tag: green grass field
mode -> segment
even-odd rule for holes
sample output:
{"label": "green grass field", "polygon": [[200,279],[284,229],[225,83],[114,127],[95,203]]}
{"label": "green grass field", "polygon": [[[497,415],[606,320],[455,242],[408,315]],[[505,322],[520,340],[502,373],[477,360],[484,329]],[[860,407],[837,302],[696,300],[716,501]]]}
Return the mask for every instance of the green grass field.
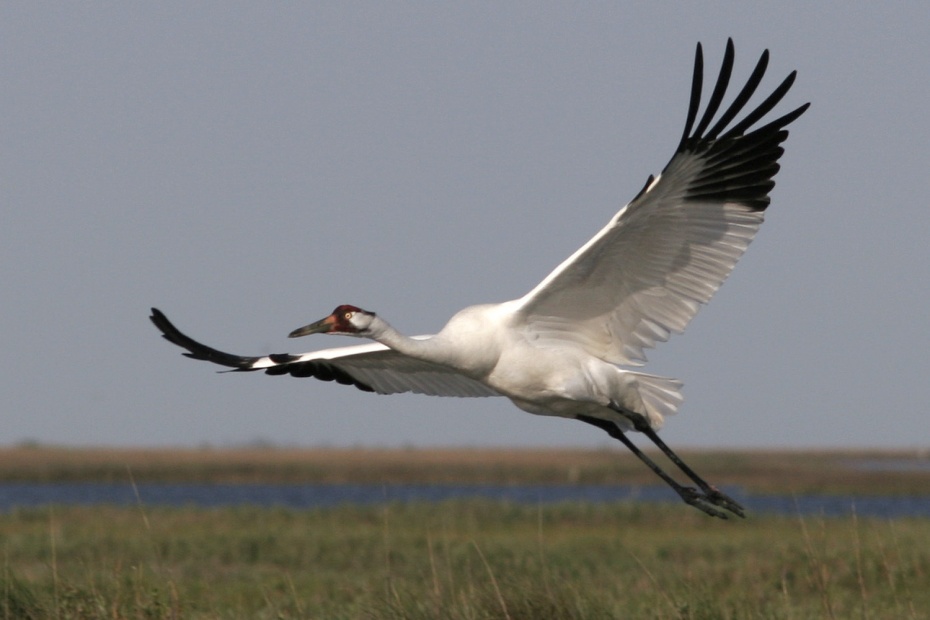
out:
{"label": "green grass field", "polygon": [[930,607],[930,520],[880,521],[845,519],[766,517],[719,523],[685,507],[628,504],[527,506],[478,501],[438,503],[300,511],[250,508],[221,509],[57,508],[18,511],[0,517],[4,563],[0,585],[0,618],[491,618],[925,618]]}
{"label": "green grass field", "polygon": [[[529,505],[471,500],[440,503],[342,507],[307,511],[268,508],[50,507],[1,513],[0,618],[392,618],[510,619],[601,618],[772,618],[926,618],[930,614],[930,519],[883,520],[753,516],[745,520],[718,521],[686,506],[633,503]],[[17,480],[47,477],[48,471],[66,471],[69,460],[77,471],[127,476],[127,468],[145,479],[208,480],[207,474],[269,480],[289,479],[298,472],[317,471],[317,480],[376,470],[360,451],[344,451],[327,474],[321,460],[302,452],[294,461],[273,450],[251,461],[241,452],[213,452],[180,458],[119,463],[131,454],[65,451],[38,449],[27,455],[0,454],[0,474]],[[425,472],[423,462],[446,462],[456,477],[472,478],[484,470],[484,481],[516,480],[542,461],[561,478],[588,480],[607,464],[598,453],[511,452],[499,461],[482,451],[441,455],[439,450],[376,453],[381,473],[424,471],[425,476],[450,475]],[[742,459],[744,470],[760,477],[766,463],[786,462],[801,471],[798,458],[738,454],[698,455],[706,470]],[[838,480],[810,475],[798,484],[829,487]],[[828,455],[811,455],[812,471],[838,460]]]}

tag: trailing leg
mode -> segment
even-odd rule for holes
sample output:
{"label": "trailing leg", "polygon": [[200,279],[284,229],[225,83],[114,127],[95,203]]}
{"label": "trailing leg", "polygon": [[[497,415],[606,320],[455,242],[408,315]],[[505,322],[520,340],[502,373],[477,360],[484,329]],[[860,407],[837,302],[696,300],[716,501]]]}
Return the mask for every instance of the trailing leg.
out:
{"label": "trailing leg", "polygon": [[714,505],[725,509],[741,517],[746,517],[743,507],[737,502],[712,485],[708,483],[680,458],[656,433],[643,415],[627,410],[613,404],[611,408],[630,420],[635,430],[644,434],[684,473],[699,486],[703,493],[703,498],[708,502]]}
{"label": "trailing leg", "polygon": [[727,519],[727,515],[713,506],[714,502],[711,501],[703,494],[693,487],[686,487],[680,484],[669,475],[657,464],[639,449],[616,424],[610,421],[590,416],[580,415],[577,419],[602,429],[612,437],[620,441],[649,468],[679,494],[682,500],[711,516]]}

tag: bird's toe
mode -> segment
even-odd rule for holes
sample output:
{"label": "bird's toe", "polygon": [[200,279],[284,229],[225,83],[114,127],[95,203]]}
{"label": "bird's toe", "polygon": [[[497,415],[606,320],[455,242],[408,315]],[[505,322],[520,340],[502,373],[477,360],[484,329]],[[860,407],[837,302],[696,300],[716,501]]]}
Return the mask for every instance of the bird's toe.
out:
{"label": "bird's toe", "polygon": [[678,491],[679,494],[686,503],[700,510],[710,516],[728,520],[727,514],[721,510],[718,509],[709,503],[707,496],[696,489],[692,487],[681,487]]}
{"label": "bird's toe", "polygon": [[745,518],[745,510],[740,504],[724,493],[715,487],[711,487],[703,496],[704,500],[714,505],[724,509],[742,518]]}

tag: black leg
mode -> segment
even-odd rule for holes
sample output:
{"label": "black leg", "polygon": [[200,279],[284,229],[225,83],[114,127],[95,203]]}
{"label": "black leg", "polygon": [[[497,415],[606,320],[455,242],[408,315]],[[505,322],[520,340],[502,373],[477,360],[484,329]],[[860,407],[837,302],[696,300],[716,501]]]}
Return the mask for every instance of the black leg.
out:
{"label": "black leg", "polygon": [[605,431],[612,437],[620,441],[649,468],[679,494],[684,501],[711,516],[727,519],[727,515],[713,506],[714,502],[694,488],[682,486],[669,475],[657,464],[640,450],[613,422],[594,417],[581,415],[577,419],[595,426]]}
{"label": "black leg", "polygon": [[714,505],[725,509],[741,517],[745,517],[744,509],[740,504],[722,492],[714,486],[708,483],[688,466],[656,433],[643,415],[615,406],[610,407],[628,418],[633,424],[635,430],[644,434],[684,473],[699,486],[703,493],[704,499]]}

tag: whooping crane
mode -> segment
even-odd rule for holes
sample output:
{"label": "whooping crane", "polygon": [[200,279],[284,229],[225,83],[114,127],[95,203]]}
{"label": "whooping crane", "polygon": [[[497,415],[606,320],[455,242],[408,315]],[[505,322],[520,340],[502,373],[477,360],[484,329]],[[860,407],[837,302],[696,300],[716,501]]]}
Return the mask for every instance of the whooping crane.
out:
{"label": "whooping crane", "polygon": [[[728,86],[734,59],[733,41],[728,39],[722,67],[704,113],[695,126],[701,99],[703,71],[702,46],[697,45],[689,109],[683,134],[671,160],[658,177],[650,176],[642,190],[595,235],[525,296],[508,302],[467,307],[454,315],[437,335],[410,337],[402,335],[375,313],[341,304],[329,316],[289,333],[292,338],[323,332],[372,339],[375,343],[303,353],[245,357],[221,352],[185,336],[156,308],[150,318],[166,339],[188,351],[183,355],[243,371],[264,370],[267,374],[312,377],[382,394],[410,392],[439,396],[475,397],[504,396],[529,413],[575,418],[602,429],[620,441],[679,494],[684,501],[713,517],[728,518],[725,510],[742,517],[745,511],[738,503],[697,475],[656,434],[666,416],[675,413],[682,401],[680,381],[619,368],[645,364],[644,350],[683,331],[698,309],[711,298],[746,249],[761,224],[788,133],[786,127],[808,109],[807,103],[763,126],[751,128],[780,102],[795,80],[794,71],[762,102],[731,126],[760,83],[768,63],[768,50],[764,51],[746,83],[723,114],[713,122]],[[632,443],[626,433],[632,430],[645,434],[698,488],[681,485]]]}

